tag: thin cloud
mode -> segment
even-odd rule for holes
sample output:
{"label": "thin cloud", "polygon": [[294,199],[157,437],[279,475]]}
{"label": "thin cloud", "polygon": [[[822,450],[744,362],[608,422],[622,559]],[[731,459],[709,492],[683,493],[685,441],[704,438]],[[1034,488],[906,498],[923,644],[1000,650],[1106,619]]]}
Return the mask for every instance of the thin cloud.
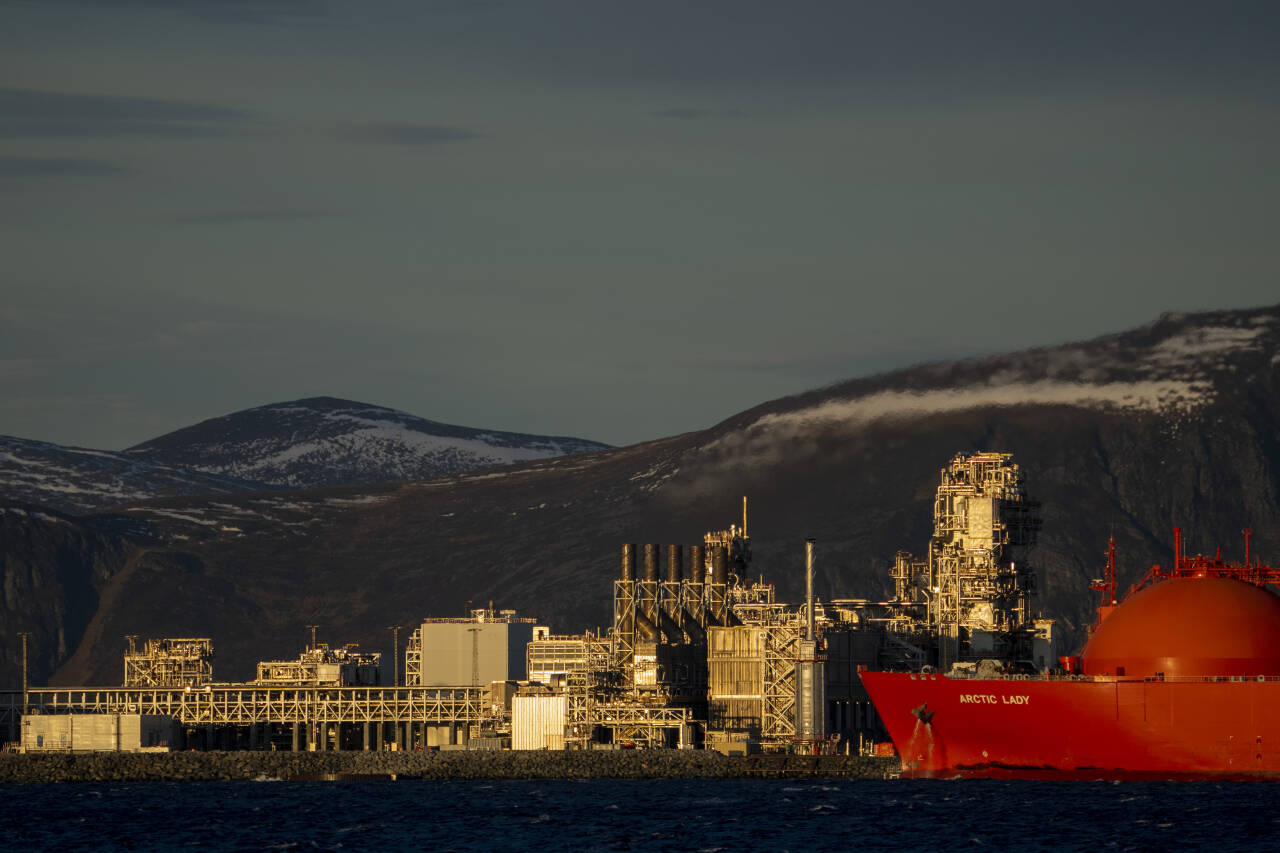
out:
{"label": "thin cloud", "polygon": [[692,120],[704,118],[713,115],[712,110],[702,109],[678,108],[673,108],[656,111],[652,114],[658,117],[679,120]]}
{"label": "thin cloud", "polygon": [[483,138],[482,134],[455,126],[426,124],[392,123],[376,123],[353,126],[339,132],[344,137],[355,141],[389,145],[414,146],[433,146]]}
{"label": "thin cloud", "polygon": [[0,0],[0,6],[92,6],[97,8],[114,6],[119,9],[145,9],[194,15],[208,20],[267,24],[290,20],[317,18],[322,17],[325,11],[320,0]]}
{"label": "thin cloud", "polygon": [[259,209],[248,208],[244,209],[221,210],[173,217],[173,223],[188,225],[216,225],[268,221],[304,220],[328,218],[338,215],[328,211],[287,208],[265,208]]}
{"label": "thin cloud", "polygon": [[0,156],[0,179],[29,178],[86,177],[100,177],[132,173],[132,169],[102,160],[52,157]]}
{"label": "thin cloud", "polygon": [[247,111],[215,104],[136,97],[7,88],[0,88],[0,138],[59,139],[106,138],[126,136],[141,136],[183,138],[206,138],[226,135],[253,116]]}

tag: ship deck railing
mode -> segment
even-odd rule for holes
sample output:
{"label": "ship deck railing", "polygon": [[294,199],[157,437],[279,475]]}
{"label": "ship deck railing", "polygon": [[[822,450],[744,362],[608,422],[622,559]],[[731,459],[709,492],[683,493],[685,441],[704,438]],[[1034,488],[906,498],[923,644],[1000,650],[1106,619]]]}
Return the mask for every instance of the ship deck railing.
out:
{"label": "ship deck railing", "polygon": [[1072,673],[1001,674],[995,677],[982,677],[975,674],[907,673],[914,680],[936,680],[940,678],[961,681],[1012,681],[1083,682],[1178,683],[1263,683],[1280,682],[1280,676],[1262,675],[1165,676],[1158,674],[1144,677],[1107,674],[1091,675]]}

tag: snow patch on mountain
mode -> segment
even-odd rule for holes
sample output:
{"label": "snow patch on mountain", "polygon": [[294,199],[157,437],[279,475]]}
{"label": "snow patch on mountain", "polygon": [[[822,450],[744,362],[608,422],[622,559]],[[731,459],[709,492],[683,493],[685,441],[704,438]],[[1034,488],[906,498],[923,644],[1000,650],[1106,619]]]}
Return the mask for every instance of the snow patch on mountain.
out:
{"label": "snow patch on mountain", "polygon": [[[841,425],[856,427],[877,421],[909,418],[981,408],[1043,405],[1157,414],[1177,418],[1188,416],[1216,399],[1215,377],[1237,371],[1242,358],[1274,352],[1280,335],[1280,317],[1268,313],[1251,316],[1234,315],[1227,320],[1166,315],[1147,329],[1086,342],[990,358],[925,366],[891,375],[881,387],[843,395],[838,393],[813,405],[763,414],[744,428],[722,436],[707,445],[707,449],[728,447],[767,436],[778,438],[799,434],[808,428]],[[1280,363],[1280,356],[1272,355],[1269,364]]]}
{"label": "snow patch on mountain", "polygon": [[1173,381],[1091,384],[1042,381],[919,391],[882,391],[851,400],[836,400],[798,411],[763,416],[750,428],[766,430],[792,424],[819,425],[832,422],[863,423],[896,417],[907,417],[995,406],[1003,407],[1021,405],[1056,405],[1153,411],[1194,409],[1206,400],[1207,390],[1201,386]]}
{"label": "snow patch on mountain", "polygon": [[1224,327],[1219,326],[1193,329],[1168,337],[1155,346],[1147,360],[1148,364],[1165,364],[1182,367],[1189,359],[1202,359],[1208,355],[1229,353],[1242,348],[1252,348],[1268,330],[1265,326],[1250,324],[1252,328]]}
{"label": "snow patch on mountain", "polygon": [[0,436],[0,499],[43,505],[73,514],[103,509],[121,504],[177,495],[238,492],[266,488],[261,485],[180,469],[150,461],[109,452],[70,447],[7,436]]}

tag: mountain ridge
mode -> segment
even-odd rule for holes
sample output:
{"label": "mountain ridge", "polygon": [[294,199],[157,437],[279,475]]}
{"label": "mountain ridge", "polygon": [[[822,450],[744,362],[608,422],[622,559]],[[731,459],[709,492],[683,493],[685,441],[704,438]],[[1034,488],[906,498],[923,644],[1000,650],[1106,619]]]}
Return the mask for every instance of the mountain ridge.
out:
{"label": "mountain ridge", "polygon": [[228,475],[286,487],[314,486],[429,478],[471,469],[566,454],[606,450],[607,444],[563,436],[542,436],[457,426],[426,419],[398,410],[331,397],[313,397],[256,407],[206,420],[128,448],[124,454],[211,474]]}
{"label": "mountain ridge", "polygon": [[[298,647],[306,624],[321,624],[326,638],[387,650],[386,625],[463,612],[468,601],[494,600],[564,631],[607,625],[617,546],[623,542],[690,543],[738,518],[742,495],[750,495],[753,570],[776,584],[783,600],[798,595],[804,538],[818,539],[818,595],[878,598],[888,590],[887,570],[898,548],[921,552],[930,536],[932,499],[939,471],[960,450],[1010,451],[1026,473],[1028,493],[1042,503],[1044,524],[1034,559],[1042,590],[1036,608],[1057,617],[1069,641],[1079,641],[1093,614],[1089,580],[1098,575],[1107,536],[1114,532],[1120,548],[1120,580],[1126,586],[1154,561],[1169,561],[1172,526],[1182,526],[1188,551],[1237,548],[1241,526],[1253,527],[1256,554],[1280,552],[1280,307],[1169,316],[1145,326],[1086,342],[904,369],[762,403],[706,429],[603,452],[552,458],[421,481],[199,498],[171,497],[120,512],[148,532],[131,574],[107,573],[95,583],[132,607],[99,608],[91,617],[92,637],[210,635],[219,643],[218,678],[246,677],[255,662]],[[120,650],[109,645],[69,658],[50,655],[42,672],[65,684],[117,676]]]}
{"label": "mountain ridge", "polygon": [[572,437],[534,435],[455,426],[432,421],[397,410],[329,397],[316,397],[265,405],[203,421],[118,452],[66,446],[11,436],[0,436],[0,495],[74,514],[109,510],[122,505],[178,495],[225,494],[353,483],[422,479],[534,458],[607,449],[608,445]]}

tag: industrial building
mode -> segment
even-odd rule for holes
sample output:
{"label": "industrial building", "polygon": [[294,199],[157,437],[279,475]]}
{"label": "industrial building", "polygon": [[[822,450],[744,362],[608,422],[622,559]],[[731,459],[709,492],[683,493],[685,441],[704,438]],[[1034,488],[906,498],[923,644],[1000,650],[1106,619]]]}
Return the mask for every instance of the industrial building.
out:
{"label": "industrial building", "polygon": [[491,603],[489,609],[473,609],[469,619],[432,618],[424,620],[411,634],[405,653],[405,684],[411,686],[486,685],[493,682],[526,679],[526,649],[533,636],[535,619],[517,618],[515,610],[494,611]]}
{"label": "industrial building", "polygon": [[128,648],[124,656],[124,687],[183,687],[204,685],[212,680],[213,643],[209,638],[171,638],[149,639],[142,650],[136,648],[136,636],[129,636]]}
{"label": "industrial building", "polygon": [[317,643],[304,651],[297,660],[259,662],[254,684],[281,686],[375,686],[380,683],[381,653],[361,653],[355,643],[331,650],[327,644]]}
{"label": "industrial building", "polygon": [[24,752],[120,752],[167,751],[180,743],[181,734],[178,722],[170,716],[120,713],[93,714],[89,713],[48,715],[27,715],[21,721],[21,746]]}
{"label": "industrial building", "polygon": [[[1052,621],[1032,618],[1034,575],[1028,555],[1038,529],[1037,504],[1026,496],[1021,472],[1006,453],[958,454],[941,473],[933,510],[934,530],[922,559],[900,550],[888,572],[895,595],[885,602],[850,598],[819,602],[813,591],[814,542],[805,545],[806,599],[796,606],[776,600],[774,585],[750,577],[751,549],[744,497],[742,521],[691,545],[623,544],[612,588],[612,624],[607,631],[563,636],[511,610],[475,609],[466,617],[424,619],[411,631],[402,661],[403,683],[380,684],[380,654],[312,642],[297,660],[263,661],[250,684],[214,682],[209,639],[150,639],[140,651],[130,637],[123,688],[32,689],[9,698],[12,734],[19,700],[27,719],[89,715],[172,719],[180,729],[167,743],[197,748],[354,749],[505,748],[525,749],[712,748],[724,751],[851,751],[885,737],[858,671],[1046,667],[1056,662]],[[31,723],[42,748],[78,750],[91,740],[63,739],[59,721]]]}

